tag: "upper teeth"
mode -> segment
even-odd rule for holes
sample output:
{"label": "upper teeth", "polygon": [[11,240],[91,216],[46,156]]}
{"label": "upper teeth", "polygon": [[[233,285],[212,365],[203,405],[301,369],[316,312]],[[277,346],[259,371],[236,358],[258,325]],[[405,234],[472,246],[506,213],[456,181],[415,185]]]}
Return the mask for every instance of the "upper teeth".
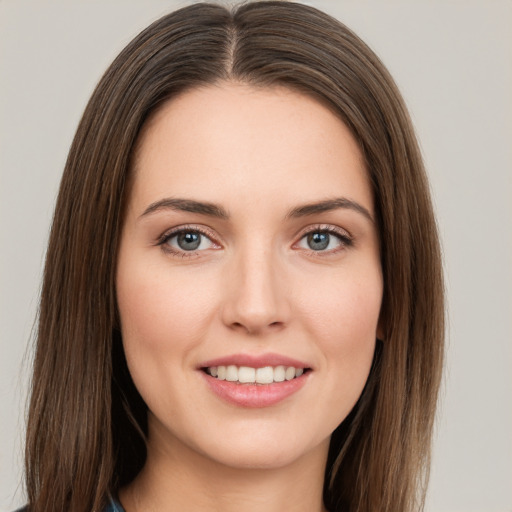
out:
{"label": "upper teeth", "polygon": [[290,380],[303,374],[304,369],[302,368],[279,366],[274,367],[268,366],[260,368],[253,368],[251,367],[230,365],[226,366],[211,367],[207,368],[207,373],[220,380],[225,380],[233,382],[248,383],[269,384],[275,382],[282,382],[286,380]]}

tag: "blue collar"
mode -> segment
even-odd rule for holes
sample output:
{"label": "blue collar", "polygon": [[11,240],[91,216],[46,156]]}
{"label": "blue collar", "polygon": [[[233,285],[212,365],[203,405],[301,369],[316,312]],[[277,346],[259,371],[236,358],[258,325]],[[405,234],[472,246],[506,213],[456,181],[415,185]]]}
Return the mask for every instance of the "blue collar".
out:
{"label": "blue collar", "polygon": [[122,506],[116,498],[110,497],[108,505],[106,507],[103,512],[125,512]]}

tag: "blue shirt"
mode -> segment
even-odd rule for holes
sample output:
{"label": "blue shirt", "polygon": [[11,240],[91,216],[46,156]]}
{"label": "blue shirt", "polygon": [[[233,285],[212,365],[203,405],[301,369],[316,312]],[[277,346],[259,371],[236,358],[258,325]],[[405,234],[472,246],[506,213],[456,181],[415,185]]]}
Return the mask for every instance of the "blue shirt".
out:
{"label": "blue shirt", "polygon": [[125,512],[122,506],[119,502],[119,501],[113,498],[110,498],[110,502],[109,503],[106,507],[103,512]]}

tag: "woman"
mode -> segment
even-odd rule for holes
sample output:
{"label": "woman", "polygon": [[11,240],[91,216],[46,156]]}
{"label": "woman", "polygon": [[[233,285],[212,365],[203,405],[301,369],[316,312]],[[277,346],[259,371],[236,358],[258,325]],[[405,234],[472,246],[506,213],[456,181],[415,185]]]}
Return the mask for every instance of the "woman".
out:
{"label": "woman", "polygon": [[30,511],[153,510],[247,509],[252,510],[409,511],[421,508],[428,471],[430,437],[442,363],[443,319],[442,277],[436,229],[423,166],[408,115],[392,79],[375,55],[343,25],[311,7],[287,2],[254,2],[229,10],[215,5],[197,4],[160,18],[132,41],[108,69],[89,102],[69,154],[56,207],[44,276],[26,447],[27,486]]}

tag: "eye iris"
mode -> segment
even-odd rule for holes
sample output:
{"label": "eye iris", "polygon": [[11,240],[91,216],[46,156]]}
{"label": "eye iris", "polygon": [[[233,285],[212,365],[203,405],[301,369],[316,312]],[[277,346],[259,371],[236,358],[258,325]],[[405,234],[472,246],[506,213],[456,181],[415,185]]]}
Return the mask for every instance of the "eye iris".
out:
{"label": "eye iris", "polygon": [[307,237],[307,242],[310,249],[318,251],[319,250],[323,250],[327,248],[329,244],[330,238],[329,233],[321,232],[316,232],[314,233],[310,233]]}
{"label": "eye iris", "polygon": [[199,233],[189,232],[181,233],[177,236],[177,243],[179,247],[183,250],[187,251],[191,251],[197,249],[201,242],[201,236]]}

